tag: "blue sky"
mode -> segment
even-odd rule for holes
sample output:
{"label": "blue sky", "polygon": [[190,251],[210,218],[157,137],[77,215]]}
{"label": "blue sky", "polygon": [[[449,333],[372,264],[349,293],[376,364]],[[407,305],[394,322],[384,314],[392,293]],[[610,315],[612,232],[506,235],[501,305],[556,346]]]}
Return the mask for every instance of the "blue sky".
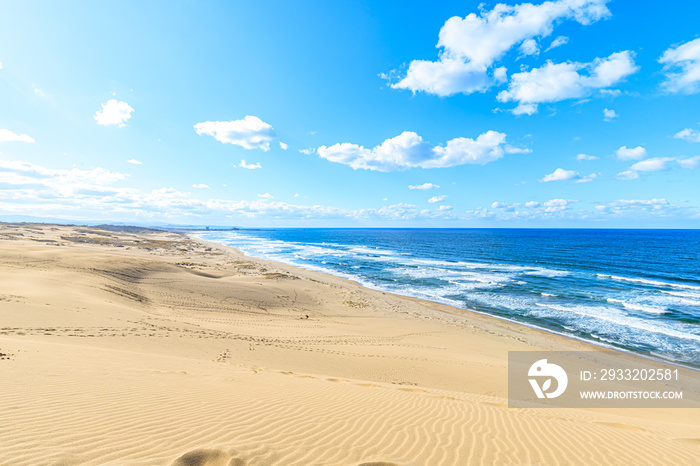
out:
{"label": "blue sky", "polygon": [[298,1],[214,2],[2,2],[0,10],[0,219],[29,215],[45,219],[242,226],[527,227],[608,227],[699,228],[700,224],[700,5],[697,1],[637,2],[618,0],[555,0],[535,3]]}

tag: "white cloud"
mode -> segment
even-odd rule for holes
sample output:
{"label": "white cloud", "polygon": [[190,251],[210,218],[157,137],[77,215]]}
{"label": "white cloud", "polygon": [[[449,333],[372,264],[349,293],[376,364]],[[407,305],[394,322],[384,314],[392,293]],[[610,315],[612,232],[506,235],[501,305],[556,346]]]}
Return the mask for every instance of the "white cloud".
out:
{"label": "white cloud", "polygon": [[523,41],[519,49],[522,56],[527,56],[532,55],[536,56],[540,54],[540,49],[539,45],[536,40],[532,39],[527,40]]}
{"label": "white cloud", "polygon": [[633,164],[630,170],[637,171],[663,171],[668,170],[668,162],[675,160],[674,158],[662,157],[656,158],[650,158]]}
{"label": "white cloud", "polygon": [[275,132],[272,126],[264,122],[258,117],[248,115],[241,120],[227,121],[208,121],[195,124],[194,127],[198,135],[206,134],[212,136],[220,142],[236,145],[250,150],[255,149],[260,149],[264,151],[269,151],[271,141],[275,136]]}
{"label": "white cloud", "polygon": [[295,198],[298,198],[299,196],[299,194],[297,193],[296,194],[295,193],[293,197]]}
{"label": "white cloud", "polygon": [[502,66],[495,69],[494,68],[493,76],[494,82],[498,85],[507,82],[507,68]]}
{"label": "white cloud", "polygon": [[525,207],[532,208],[538,207],[540,205],[539,202],[533,201],[527,201],[529,202],[525,203]]}
{"label": "white cloud", "polygon": [[435,196],[430,198],[428,201],[430,203],[434,203],[441,202],[448,198],[448,196],[446,195],[438,195],[440,196]]}
{"label": "white cloud", "polygon": [[288,148],[288,144],[281,142],[279,142],[279,144],[282,150],[287,150]]}
{"label": "white cloud", "polygon": [[594,173],[579,178],[579,179],[574,182],[576,183],[585,183],[593,181],[597,176],[598,175]]}
{"label": "white cloud", "polygon": [[631,170],[627,170],[622,172],[621,172],[617,175],[618,179],[627,180],[631,180],[638,179],[639,177],[639,173],[635,171]]}
{"label": "white cloud", "polygon": [[620,115],[616,114],[615,110],[605,108],[603,111],[604,119],[604,121],[609,122],[618,117]]}
{"label": "white cloud", "polygon": [[[496,98],[501,102],[517,101],[519,105],[513,110],[514,114],[531,114],[536,113],[538,104],[543,103],[556,102],[568,99],[586,97],[596,90],[609,87],[616,84],[639,69],[634,63],[632,51],[623,51],[611,54],[608,58],[598,58],[589,63],[580,63],[572,62],[555,64],[549,60],[544,66],[512,75],[508,89],[500,92]],[[581,69],[588,74],[580,74]]]}
{"label": "white cloud", "polygon": [[17,134],[10,131],[6,129],[0,129],[0,142],[21,142],[34,143],[35,141],[33,138],[26,134]]}
{"label": "white cloud", "polygon": [[242,159],[239,165],[239,167],[247,169],[257,169],[262,168],[259,162],[254,164],[248,163],[243,159]]}
{"label": "white cloud", "polygon": [[627,148],[626,146],[622,146],[615,153],[618,159],[623,160],[638,160],[644,158],[646,155],[646,149],[640,146],[633,148]]}
{"label": "white cloud", "polygon": [[557,47],[564,45],[568,43],[569,39],[567,36],[558,36],[552,41],[550,45],[545,51],[546,52]]}
{"label": "white cloud", "polygon": [[453,206],[443,205],[442,205],[438,207],[438,211],[449,211],[453,209]]}
{"label": "white cloud", "polygon": [[306,148],[304,149],[300,149],[299,152],[306,155],[310,155],[312,154],[317,150],[313,148]]}
{"label": "white cloud", "polygon": [[105,192],[111,192],[115,190],[106,186],[110,184],[127,179],[127,175],[100,168],[85,170],[77,168],[65,169],[53,169],[21,161],[14,161],[0,160],[0,185],[4,184],[10,186],[0,191],[3,196],[8,196],[12,199],[32,199],[36,200],[49,199],[53,197],[70,197],[79,198],[92,195],[101,195]]}
{"label": "white cloud", "polygon": [[193,184],[192,187],[198,189],[208,189],[209,187],[208,185],[204,184]]}
{"label": "white cloud", "polygon": [[569,204],[576,201],[561,199],[553,199],[543,203],[544,211],[548,213],[556,212],[560,212],[567,209]]}
{"label": "white cloud", "polygon": [[263,194],[258,194],[258,198],[268,199],[272,199],[274,197],[269,193],[265,193]]}
{"label": "white cloud", "polygon": [[666,75],[666,80],[661,84],[662,88],[668,92],[690,94],[700,92],[700,38],[698,38],[675,47],[668,48],[660,58],[659,62],[663,64]]}
{"label": "white cloud", "polygon": [[577,172],[558,168],[552,173],[545,176],[539,181],[541,182],[562,181],[566,181],[579,178],[579,174]]}
{"label": "white cloud", "polygon": [[371,149],[351,143],[341,143],[328,147],[322,146],[317,149],[319,156],[333,162],[349,165],[354,169],[364,169],[382,171],[404,170],[416,167],[425,168],[440,168],[468,164],[485,164],[501,158],[506,153],[524,153],[530,150],[515,148],[505,143],[506,134],[493,131],[488,131],[480,135],[475,139],[461,137],[450,140],[443,146],[434,146],[426,142],[416,133],[405,131],[401,135],[386,140],[381,144]]}
{"label": "white cloud", "polygon": [[487,72],[490,66],[516,44],[526,42],[525,51],[535,51],[529,40],[550,35],[556,22],[566,19],[573,19],[585,25],[609,16],[610,12],[605,5],[608,0],[557,0],[535,5],[527,3],[511,6],[499,3],[491,11],[483,10],[478,14],[472,13],[463,18],[455,16],[447,20],[440,31],[437,47],[442,49],[437,61],[415,60],[410,63],[406,76],[390,87],[397,89],[407,89],[415,92],[422,91],[443,96],[461,93],[467,94],[487,89],[493,80]]}
{"label": "white cloud", "polygon": [[633,199],[627,200],[623,199],[606,203],[603,207],[615,210],[640,209],[646,210],[649,209],[657,209],[670,205],[665,198],[659,199],[655,198],[648,200],[641,200]]}
{"label": "white cloud", "polygon": [[131,160],[127,160],[127,163],[137,165],[142,165],[142,162],[135,159],[129,159]]}
{"label": "white cloud", "polygon": [[438,189],[441,187],[432,183],[425,183],[421,185],[409,185],[409,189],[414,190],[421,190]]}
{"label": "white cloud", "polygon": [[593,156],[581,153],[582,154],[578,154],[576,158],[580,161],[587,160],[596,160],[599,158],[594,156]]}
{"label": "white cloud", "polygon": [[700,164],[700,156],[696,156],[691,158],[683,159],[677,159],[678,164],[683,168],[693,169],[698,167]]}
{"label": "white cloud", "polygon": [[97,111],[94,117],[98,125],[117,125],[120,127],[126,126],[126,122],[131,118],[131,114],[134,110],[128,103],[114,99],[110,99],[105,103],[101,105],[101,110]]}
{"label": "white cloud", "polygon": [[618,89],[601,89],[597,92],[601,95],[605,97],[615,98],[622,94],[622,91]]}
{"label": "white cloud", "polygon": [[700,131],[695,130],[687,128],[679,132],[674,135],[674,138],[678,139],[682,139],[691,142],[700,142]]}

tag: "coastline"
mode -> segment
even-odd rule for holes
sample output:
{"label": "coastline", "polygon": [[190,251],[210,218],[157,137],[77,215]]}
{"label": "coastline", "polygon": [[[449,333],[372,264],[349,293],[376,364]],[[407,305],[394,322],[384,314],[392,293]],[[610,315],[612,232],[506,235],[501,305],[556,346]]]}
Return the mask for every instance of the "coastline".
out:
{"label": "coastline", "polygon": [[697,409],[588,409],[524,410],[507,408],[507,351],[550,350],[596,350],[605,358],[634,359],[641,355],[602,349],[589,343],[468,310],[371,289],[341,277],[247,256],[234,248],[164,231],[129,232],[77,226],[0,224],[0,291],[4,320],[0,334],[0,353],[12,355],[1,362],[0,407],[5,414],[7,434],[0,441],[0,463],[141,464],[175,464],[185,454],[198,452],[212,464],[444,464],[537,462],[654,463],[652,453],[688,465],[700,454],[700,423]]}
{"label": "coastline", "polygon": [[[408,299],[416,300],[420,303],[430,303],[442,306],[445,312],[472,313],[503,321],[516,326],[521,326],[576,341],[597,348],[620,352],[651,361],[700,372],[700,366],[694,365],[652,354],[647,354],[624,347],[606,343],[600,340],[594,340],[544,326],[532,321],[517,320],[512,318],[467,307],[462,307],[435,299],[425,298],[404,294],[374,286],[368,282],[363,282],[356,277],[331,270],[319,268],[312,265],[307,266],[291,262],[285,262],[280,260],[270,259],[248,254],[234,247],[215,241],[208,241],[198,236],[200,234],[210,232],[206,231],[186,231],[182,233],[195,240],[219,247],[225,247],[230,248],[238,254],[258,260],[289,267],[293,269],[310,271],[348,281],[365,289],[386,293]],[[251,232],[257,229],[250,229]]]}

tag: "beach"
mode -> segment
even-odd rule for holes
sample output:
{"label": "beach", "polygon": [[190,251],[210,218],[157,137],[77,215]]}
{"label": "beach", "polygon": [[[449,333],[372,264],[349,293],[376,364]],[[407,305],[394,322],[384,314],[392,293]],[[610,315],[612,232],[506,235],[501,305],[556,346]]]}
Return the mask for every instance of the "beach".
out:
{"label": "beach", "polygon": [[[110,228],[32,224],[0,224],[0,464],[302,465],[617,464],[696,464],[700,454],[700,409],[517,409],[508,407],[508,351],[580,351],[601,349],[588,343],[441,304],[366,288],[350,280],[244,255],[237,250],[175,232],[119,227]],[[632,361],[636,356],[611,351],[605,357]]]}

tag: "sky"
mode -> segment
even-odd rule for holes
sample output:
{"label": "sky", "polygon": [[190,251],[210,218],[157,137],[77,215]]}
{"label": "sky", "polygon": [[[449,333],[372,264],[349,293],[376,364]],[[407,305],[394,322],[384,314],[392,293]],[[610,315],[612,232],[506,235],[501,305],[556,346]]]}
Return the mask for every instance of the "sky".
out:
{"label": "sky", "polygon": [[626,0],[554,0],[534,3],[365,1],[29,1],[0,1],[0,220],[37,218],[46,221],[274,227],[700,228],[700,2],[672,0],[661,3]]}

